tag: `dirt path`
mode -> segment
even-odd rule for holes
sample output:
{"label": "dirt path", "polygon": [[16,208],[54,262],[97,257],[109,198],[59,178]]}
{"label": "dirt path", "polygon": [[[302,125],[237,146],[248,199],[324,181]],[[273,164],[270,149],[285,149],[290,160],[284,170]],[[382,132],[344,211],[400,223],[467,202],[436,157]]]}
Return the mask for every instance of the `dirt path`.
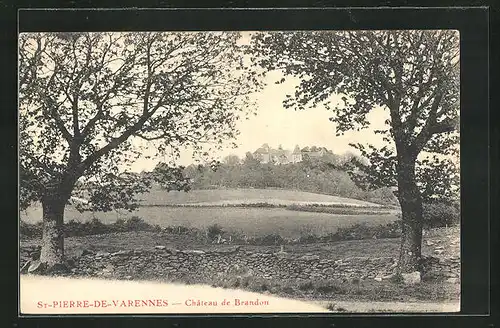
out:
{"label": "dirt path", "polygon": [[21,275],[20,287],[21,305],[21,313],[26,314],[46,314],[141,313],[326,313],[328,304],[333,304],[334,312],[456,312],[460,310],[459,303],[438,303],[364,302],[338,301],[312,301],[296,300],[238,290],[223,289],[200,285],[186,285],[151,282],[122,281],[95,279],[82,279],[55,277],[46,277],[30,275]]}
{"label": "dirt path", "polygon": [[201,285],[184,285],[168,283],[108,280],[96,279],[81,279],[57,277],[47,277],[28,275],[21,275],[20,286],[21,313],[26,314],[96,314],[100,313],[117,314],[150,313],[172,314],[195,313],[325,313],[327,309],[317,304],[238,290],[224,289]]}

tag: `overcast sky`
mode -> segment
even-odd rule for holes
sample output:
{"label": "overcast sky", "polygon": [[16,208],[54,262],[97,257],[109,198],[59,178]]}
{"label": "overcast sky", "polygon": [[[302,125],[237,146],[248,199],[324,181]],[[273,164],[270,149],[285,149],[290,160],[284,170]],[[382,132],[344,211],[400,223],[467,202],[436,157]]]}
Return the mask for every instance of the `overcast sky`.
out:
{"label": "overcast sky", "polygon": [[[380,136],[373,133],[373,129],[379,129],[384,126],[384,122],[388,117],[388,113],[382,108],[376,109],[369,114],[368,118],[371,123],[370,128],[366,130],[349,132],[342,136],[336,137],[335,124],[328,120],[334,113],[321,107],[299,111],[284,108],[282,104],[286,94],[293,93],[297,81],[292,80],[279,85],[273,83],[281,77],[280,72],[274,72],[267,77],[267,86],[260,92],[254,95],[256,102],[256,116],[252,116],[247,120],[240,120],[236,126],[241,133],[234,141],[239,147],[231,148],[228,142],[223,150],[210,154],[215,159],[221,159],[228,155],[233,154],[243,157],[247,151],[253,152],[265,142],[272,147],[284,146],[283,148],[293,150],[296,144],[302,147],[315,145],[325,147],[338,154],[348,151],[357,152],[347,144],[354,142],[371,143],[375,145],[381,145]],[[133,171],[152,170],[158,161],[168,161],[169,157],[145,160],[140,160],[134,163],[131,168]],[[194,162],[191,150],[186,148],[177,163],[183,165],[188,165]],[[154,154],[153,146],[150,155]]]}
{"label": "overcast sky", "polygon": [[[233,149],[228,141],[225,148],[210,154],[213,159],[220,160],[229,155],[233,154],[243,158],[246,152],[252,152],[265,143],[276,148],[281,144],[283,148],[293,150],[296,144],[302,147],[314,145],[327,148],[338,154],[349,152],[358,153],[348,144],[357,142],[383,145],[380,135],[373,134],[373,130],[384,128],[384,122],[388,117],[388,112],[381,108],[375,109],[367,116],[371,124],[369,128],[358,132],[354,131],[346,133],[342,136],[336,137],[335,124],[328,120],[335,114],[321,107],[299,111],[284,108],[282,102],[287,94],[292,94],[300,80],[288,77],[286,82],[282,84],[273,83],[284,76],[279,72],[271,72],[266,79],[267,83],[263,90],[253,96],[256,103],[256,115],[251,117],[247,120],[242,120],[237,123],[236,127],[240,132],[239,136],[234,140],[238,147]],[[134,171],[152,170],[159,161],[169,162],[169,157],[154,158],[154,147],[150,147],[149,155],[153,158],[138,160],[129,168]],[[196,158],[193,158],[191,149],[185,149],[176,163],[182,165],[188,165],[196,162]],[[240,42],[244,44],[249,42],[252,32],[243,32]],[[339,102],[340,98],[333,94],[331,99],[333,103]]]}
{"label": "overcast sky", "polygon": [[[236,155],[243,159],[246,152],[252,152],[265,143],[276,149],[279,145],[286,149],[293,150],[296,144],[302,148],[306,146],[313,146],[325,147],[337,154],[348,152],[359,153],[348,144],[357,143],[372,144],[376,146],[381,146],[385,144],[381,136],[373,133],[374,130],[385,128],[385,120],[389,118],[389,112],[383,108],[376,108],[368,114],[367,119],[370,123],[369,128],[359,131],[350,131],[341,136],[336,136],[336,125],[328,120],[335,114],[320,106],[316,108],[299,111],[284,108],[282,102],[287,94],[294,94],[295,86],[301,81],[288,77],[285,83],[281,84],[273,83],[284,76],[279,72],[272,72],[267,76],[265,88],[252,96],[256,103],[256,115],[244,120],[237,122],[236,127],[240,133],[237,138],[231,141],[236,142],[237,148],[232,148],[229,141],[222,150],[209,153],[211,159],[220,160],[229,155]],[[151,156],[150,160],[143,158],[131,164],[128,169],[139,172],[144,170],[149,171],[153,169],[159,161],[168,162],[172,159],[167,156],[156,157],[155,147],[151,146],[143,154]],[[176,163],[185,166],[197,162],[197,158],[193,158],[192,149],[184,149]],[[240,42],[244,44],[249,43],[252,32],[243,32]],[[330,101],[334,104],[340,101],[340,96],[332,95]]]}

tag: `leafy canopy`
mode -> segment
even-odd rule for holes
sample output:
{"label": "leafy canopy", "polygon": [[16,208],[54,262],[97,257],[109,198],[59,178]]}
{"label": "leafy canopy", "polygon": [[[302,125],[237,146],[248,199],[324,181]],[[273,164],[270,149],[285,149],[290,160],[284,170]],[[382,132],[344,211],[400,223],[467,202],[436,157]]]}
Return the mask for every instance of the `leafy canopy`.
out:
{"label": "leafy canopy", "polygon": [[356,181],[367,188],[395,185],[398,164],[404,162],[416,162],[419,155],[417,174],[424,197],[433,198],[442,193],[443,189],[456,191],[457,173],[447,176],[452,172],[458,172],[455,159],[458,153],[459,89],[459,32],[448,30],[425,30],[415,31],[405,30],[401,31],[313,31],[256,33],[247,52],[255,54],[253,63],[268,70],[280,70],[285,77],[275,83],[283,83],[289,75],[300,79],[294,93],[286,96],[283,107],[301,110],[312,107],[322,106],[334,113],[330,120],[336,124],[338,136],[349,130],[361,130],[369,127],[368,115],[374,108],[383,108],[388,114],[384,129],[375,131],[387,143],[383,148],[353,144],[369,162],[368,166],[355,161],[351,172]]}
{"label": "leafy canopy", "polygon": [[87,207],[100,210],[133,206],[133,195],[150,187],[147,179],[136,179],[137,175],[123,172],[127,165],[144,156],[144,147],[155,147],[158,156],[178,157],[180,149],[189,146],[200,152],[204,144],[219,147],[223,141],[236,135],[235,122],[249,113],[253,107],[249,97],[259,84],[252,71],[244,66],[238,43],[239,34],[230,32],[205,33],[171,32],[165,33],[38,33],[22,34],[19,39],[19,104],[21,205],[25,206],[34,201],[41,201],[53,187],[65,198],[79,193],[91,201]]}

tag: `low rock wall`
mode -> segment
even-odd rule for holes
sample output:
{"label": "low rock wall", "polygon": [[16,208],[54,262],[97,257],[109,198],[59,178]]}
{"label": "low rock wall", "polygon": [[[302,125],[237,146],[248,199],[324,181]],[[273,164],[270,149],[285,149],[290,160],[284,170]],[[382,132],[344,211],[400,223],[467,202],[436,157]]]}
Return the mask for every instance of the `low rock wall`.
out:
{"label": "low rock wall", "polygon": [[[396,267],[396,259],[389,257],[372,258],[366,257],[355,257],[338,260],[326,259],[313,254],[299,255],[288,253],[259,253],[246,251],[238,247],[230,250],[209,251],[189,250],[180,251],[162,246],[158,246],[153,250],[127,250],[110,253],[101,251],[97,252],[82,251],[73,260],[73,274],[89,276],[111,276],[126,279],[153,279],[184,280],[191,277],[195,281],[208,281],[215,276],[235,272],[239,272],[267,279],[345,279],[388,279]],[[460,258],[448,258],[442,259],[431,257],[424,261],[424,276],[434,279],[458,280],[460,275]],[[31,257],[35,248],[21,249],[21,266]]]}

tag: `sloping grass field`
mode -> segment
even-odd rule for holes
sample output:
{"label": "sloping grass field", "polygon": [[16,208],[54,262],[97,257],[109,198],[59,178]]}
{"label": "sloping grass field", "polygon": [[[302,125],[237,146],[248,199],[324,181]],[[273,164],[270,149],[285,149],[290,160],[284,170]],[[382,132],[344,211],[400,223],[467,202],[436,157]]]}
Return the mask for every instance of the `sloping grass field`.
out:
{"label": "sloping grass field", "polygon": [[[386,224],[397,219],[397,210],[382,209],[378,212],[376,204],[350,199],[326,195],[285,190],[239,189],[232,190],[195,190],[188,192],[167,192],[163,190],[154,190],[147,194],[141,196],[143,206],[133,212],[121,211],[87,213],[80,213],[71,206],[67,206],[65,213],[65,221],[74,220],[84,222],[94,217],[105,223],[112,223],[117,220],[137,216],[143,219],[150,224],[162,227],[175,226],[183,226],[203,229],[214,224],[218,224],[226,231],[230,233],[237,233],[255,237],[275,233],[288,238],[295,238],[309,234],[322,235],[335,232],[340,227],[347,227],[359,223],[370,225]],[[354,214],[350,215],[290,210],[286,208],[276,207],[244,207],[245,205],[262,203],[287,206],[309,204],[327,206],[345,206],[360,211],[364,210],[363,214]],[[40,222],[42,215],[41,206],[33,206],[21,212],[21,219],[26,222],[33,223]],[[372,214],[365,214],[368,207],[375,210]],[[175,206],[188,204],[194,206]],[[244,205],[235,207],[230,205]]]}
{"label": "sloping grass field", "polygon": [[228,189],[206,190],[194,190],[187,192],[172,191],[167,193],[166,191],[159,189],[153,189],[149,193],[143,194],[138,197],[144,205],[180,205],[185,204],[209,206],[231,205],[238,204],[252,204],[265,203],[277,205],[306,204],[336,205],[351,206],[355,207],[359,206],[366,207],[380,207],[381,205],[354,199],[314,193],[290,190],[272,189],[248,189]]}

